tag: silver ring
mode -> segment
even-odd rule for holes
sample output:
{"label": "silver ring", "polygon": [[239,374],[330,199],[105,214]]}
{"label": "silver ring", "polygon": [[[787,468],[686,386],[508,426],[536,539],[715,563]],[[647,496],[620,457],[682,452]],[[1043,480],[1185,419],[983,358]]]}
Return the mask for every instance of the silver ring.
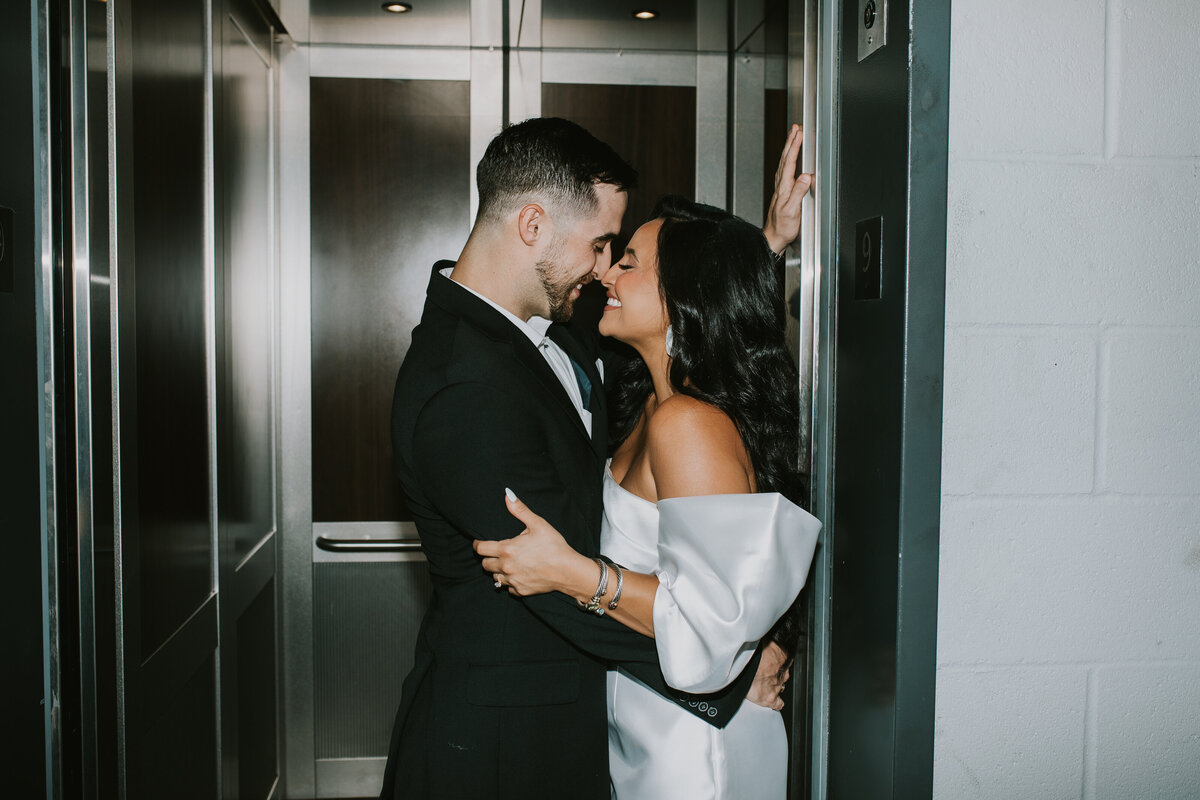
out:
{"label": "silver ring", "polygon": [[502,584],[500,580],[496,579],[498,580],[494,580],[494,587],[498,589],[502,588]]}

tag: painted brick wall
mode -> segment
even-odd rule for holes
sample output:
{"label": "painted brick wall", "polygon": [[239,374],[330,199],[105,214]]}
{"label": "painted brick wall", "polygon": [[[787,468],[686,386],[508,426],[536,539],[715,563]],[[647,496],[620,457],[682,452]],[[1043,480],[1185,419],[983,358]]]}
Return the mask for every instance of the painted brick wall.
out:
{"label": "painted brick wall", "polygon": [[1182,0],[953,0],[943,481],[934,795],[941,800],[1043,798],[1098,800],[1200,798],[1200,1]]}

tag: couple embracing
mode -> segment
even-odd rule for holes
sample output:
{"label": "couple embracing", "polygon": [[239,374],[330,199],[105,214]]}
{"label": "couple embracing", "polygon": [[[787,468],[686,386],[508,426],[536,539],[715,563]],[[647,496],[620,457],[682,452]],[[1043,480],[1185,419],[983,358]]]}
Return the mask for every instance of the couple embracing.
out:
{"label": "couple embracing", "polygon": [[[614,265],[610,254],[637,174],[611,148],[564,119],[534,119],[507,128],[491,142],[477,170],[479,212],[459,261],[434,267],[425,308],[396,382],[391,431],[399,476],[427,556],[434,589],[393,731],[382,798],[572,798],[783,798],[786,794],[786,743],[778,696],[797,635],[788,612],[804,583],[820,524],[799,507],[797,374],[786,349],[775,257],[795,236],[808,177],[795,178],[800,132],[794,127],[783,152],[766,232],[718,209],[666,197]],[[637,354],[615,374],[604,376],[596,332],[566,327],[584,283],[600,280],[608,298],[597,333],[624,342]]]}

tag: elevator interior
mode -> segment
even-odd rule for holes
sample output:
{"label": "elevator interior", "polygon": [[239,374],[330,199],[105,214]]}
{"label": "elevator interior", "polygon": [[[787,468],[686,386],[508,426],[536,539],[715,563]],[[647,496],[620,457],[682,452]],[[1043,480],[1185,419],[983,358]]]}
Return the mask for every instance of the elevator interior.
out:
{"label": "elevator interior", "polygon": [[[860,21],[854,5],[822,0],[676,0],[654,3],[658,18],[639,21],[626,6],[570,0],[415,0],[404,14],[349,0],[30,0],[29,17],[33,121],[28,294],[37,319],[36,400],[45,446],[29,443],[40,482],[44,596],[46,782],[52,797],[364,797],[377,791],[390,726],[428,589],[418,543],[393,479],[386,424],[392,386],[434,259],[455,257],[475,212],[472,167],[503,123],[541,114],[573,118],[616,147],[642,174],[624,222],[627,237],[662,193],[682,193],[761,222],[788,122],[805,122],[804,169],[818,174],[799,245],[789,253],[781,292],[801,373],[815,512],[828,526],[810,581],[810,637],[789,704],[793,797],[827,795],[830,738],[855,744],[856,720],[831,718],[830,699],[870,678],[831,681],[835,440],[850,454],[866,434],[836,434],[834,375],[843,364],[842,392],[862,384],[835,348],[837,283],[854,285],[853,238],[838,239],[839,204],[866,197],[863,218],[877,214],[878,196],[903,204],[909,184],[839,183],[839,75],[865,75],[840,43]],[[896,598],[883,602],[879,647],[844,639],[842,664],[897,656]],[[906,272],[884,268],[880,306],[843,305],[843,316],[907,305]],[[881,73],[908,99],[905,51],[884,47],[866,66]],[[843,580],[855,587],[877,579],[849,551]],[[907,320],[891,314],[879,339],[842,338],[870,350]],[[870,402],[839,401],[847,419],[876,415]],[[884,10],[896,30],[909,12],[895,0]],[[885,155],[907,167],[902,134]],[[902,249],[899,225],[884,240]],[[886,256],[903,268],[904,249]]]}
{"label": "elevator interior", "polygon": [[[625,155],[640,172],[640,188],[631,194],[623,235],[627,238],[663,193],[687,194],[761,221],[788,122],[788,6],[783,3],[678,2],[657,4],[658,18],[638,21],[624,5],[548,1],[504,4],[439,2],[434,18],[417,15],[427,4],[398,15],[320,0],[310,3],[306,41],[281,57],[281,217],[283,265],[298,265],[280,283],[285,310],[282,362],[302,367],[282,374],[282,395],[312,399],[284,411],[280,484],[285,497],[304,498],[285,509],[284,529],[311,530],[311,538],[284,538],[284,563],[304,566],[284,573],[284,659],[292,673],[284,682],[288,789],[323,796],[369,796],[379,784],[395,706],[429,588],[410,521],[391,475],[391,452],[380,423],[388,418],[394,376],[420,312],[431,263],[455,253],[469,232],[475,202],[471,168],[501,124],[534,116],[561,116],[576,120]],[[287,126],[289,113],[308,122],[305,140],[293,138],[301,126]]]}

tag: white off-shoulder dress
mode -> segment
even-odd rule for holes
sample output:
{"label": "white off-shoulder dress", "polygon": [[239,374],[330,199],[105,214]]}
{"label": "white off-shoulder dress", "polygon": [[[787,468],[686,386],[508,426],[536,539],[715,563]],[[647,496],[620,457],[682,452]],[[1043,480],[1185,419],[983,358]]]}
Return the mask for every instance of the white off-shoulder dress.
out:
{"label": "white off-shoulder dress", "polygon": [[[764,493],[675,498],[652,503],[624,490],[606,469],[601,552],[619,564],[638,572],[658,574],[660,582],[653,609],[656,643],[663,673],[669,685],[690,693],[712,692],[732,682],[751,658],[760,639],[789,606],[805,582],[821,525],[816,519],[777,493]],[[712,726],[619,671],[608,672],[609,750],[613,797],[623,800],[785,799],[788,749],[781,714],[746,701],[723,730]]]}

